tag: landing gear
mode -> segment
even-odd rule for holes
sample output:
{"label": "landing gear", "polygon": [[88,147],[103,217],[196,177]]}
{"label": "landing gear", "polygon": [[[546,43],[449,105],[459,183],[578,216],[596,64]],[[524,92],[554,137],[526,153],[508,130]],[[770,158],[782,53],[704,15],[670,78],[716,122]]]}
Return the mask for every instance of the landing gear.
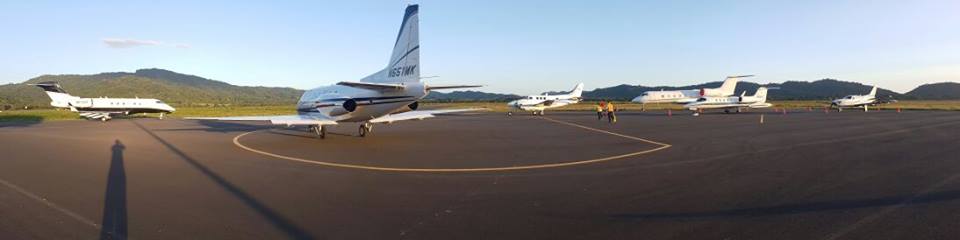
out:
{"label": "landing gear", "polygon": [[159,116],[159,118],[161,121],[164,117],[165,113],[161,112]]}
{"label": "landing gear", "polygon": [[321,139],[325,139],[326,132],[326,128],[322,125],[315,125],[317,126],[312,126],[308,127],[311,129],[308,129],[312,131]]}
{"label": "landing gear", "polygon": [[370,123],[364,123],[359,126],[359,133],[360,137],[365,137],[368,133],[372,132],[372,126],[374,126]]}
{"label": "landing gear", "polygon": [[724,109],[724,113],[729,114],[730,112],[730,110],[728,109]]}
{"label": "landing gear", "polygon": [[505,114],[508,116],[512,116],[514,114],[510,111],[509,111]]}
{"label": "landing gear", "polygon": [[544,115],[544,111],[540,110],[542,111],[533,111],[532,114],[536,116],[537,115],[543,116]]}
{"label": "landing gear", "polygon": [[691,115],[694,116],[698,116],[701,114],[699,112],[695,112]]}
{"label": "landing gear", "polygon": [[736,111],[736,113],[741,113],[742,111],[742,109],[741,108],[737,108]]}
{"label": "landing gear", "polygon": [[109,120],[107,117],[103,117],[99,119],[103,122],[105,122]]}

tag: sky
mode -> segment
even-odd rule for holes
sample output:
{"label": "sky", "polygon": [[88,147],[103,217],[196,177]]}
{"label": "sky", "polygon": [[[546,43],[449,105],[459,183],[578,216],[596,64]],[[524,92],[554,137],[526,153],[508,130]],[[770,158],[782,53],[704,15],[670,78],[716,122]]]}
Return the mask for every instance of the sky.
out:
{"label": "sky", "polygon": [[749,81],[765,83],[793,80],[808,81],[829,78],[872,84],[904,93],[921,84],[960,80],[960,0],[877,1],[638,1],[431,1],[50,1],[0,1],[0,84],[21,82],[43,74],[90,74],[104,72],[130,72],[143,68],[160,68],[246,86],[279,86],[306,89],[347,81],[355,81],[386,66],[406,4],[420,3],[421,75],[439,77],[424,79],[428,84],[482,84],[480,91],[521,94],[535,94],[550,90],[566,90],[583,81],[588,89],[618,85],[679,86],[721,80],[728,75],[756,74]]}

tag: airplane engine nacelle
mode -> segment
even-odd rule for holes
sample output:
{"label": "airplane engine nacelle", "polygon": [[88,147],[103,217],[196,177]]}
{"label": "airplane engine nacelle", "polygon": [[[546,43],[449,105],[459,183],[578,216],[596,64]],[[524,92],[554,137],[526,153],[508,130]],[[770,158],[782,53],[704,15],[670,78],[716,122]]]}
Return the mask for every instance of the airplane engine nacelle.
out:
{"label": "airplane engine nacelle", "polygon": [[331,116],[337,116],[349,113],[354,111],[357,109],[358,105],[356,101],[352,99],[349,99],[340,104],[338,108],[334,108],[330,113]]}
{"label": "airplane engine nacelle", "polygon": [[412,111],[417,110],[419,105],[416,101],[409,104],[405,107],[395,111],[395,112],[392,113],[399,113]]}

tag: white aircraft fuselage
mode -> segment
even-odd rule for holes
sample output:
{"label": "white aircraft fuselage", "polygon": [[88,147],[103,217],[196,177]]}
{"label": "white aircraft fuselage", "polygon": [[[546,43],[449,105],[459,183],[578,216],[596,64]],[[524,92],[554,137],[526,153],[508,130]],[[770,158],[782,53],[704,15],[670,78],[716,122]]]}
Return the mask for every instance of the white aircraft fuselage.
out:
{"label": "white aircraft fuselage", "polygon": [[326,134],[325,125],[335,125],[339,122],[362,122],[359,130],[360,136],[364,136],[371,131],[373,123],[391,123],[396,121],[425,119],[432,117],[436,114],[480,110],[478,109],[452,109],[417,111],[418,101],[424,97],[433,89],[446,89],[480,87],[475,85],[452,85],[446,86],[428,85],[421,82],[419,63],[419,5],[409,5],[406,9],[395,42],[393,50],[386,67],[357,81],[343,81],[333,85],[315,88],[304,92],[297,104],[297,115],[217,117],[192,118],[197,119],[239,121],[269,121],[274,124],[293,126],[294,125],[305,125],[323,138]]}
{"label": "white aircraft fuselage", "polygon": [[410,111],[418,109],[418,101],[427,95],[428,91],[425,85],[420,82],[405,82],[402,89],[387,91],[382,91],[336,85],[315,88],[303,93],[297,105],[297,113],[303,115],[319,115],[340,122],[362,122],[367,121],[390,114]]}
{"label": "white aircraft fuselage", "polygon": [[663,90],[655,91],[645,91],[642,95],[632,99],[632,102],[638,102],[643,104],[652,103],[677,103],[684,104],[694,102],[703,97],[724,97],[733,95],[737,84],[740,78],[751,77],[754,75],[743,75],[741,76],[728,76],[723,82],[719,88],[707,88],[684,90],[673,90],[667,91]]}
{"label": "white aircraft fuselage", "polygon": [[736,112],[740,112],[742,109],[751,108],[767,108],[772,106],[772,104],[766,102],[766,94],[768,89],[761,86],[753,96],[746,96],[743,93],[741,96],[719,97],[703,97],[694,102],[684,105],[684,107],[692,111],[698,111],[708,109],[723,109],[727,112],[732,109],[736,110]]}
{"label": "white aircraft fuselage", "polygon": [[842,98],[833,100],[831,103],[834,107],[856,107],[873,104],[877,102],[875,97],[876,93],[876,87],[873,87],[870,93],[863,95],[849,95]]}
{"label": "white aircraft fuselage", "polygon": [[142,113],[161,113],[161,119],[163,114],[172,113],[176,110],[169,105],[157,99],[141,98],[83,98],[71,95],[62,89],[58,83],[52,82],[43,82],[32,85],[42,88],[51,99],[50,105],[57,108],[67,108],[74,112],[78,112],[80,116],[92,119],[99,119],[105,121],[111,119],[111,115],[126,115]]}
{"label": "white aircraft fuselage", "polygon": [[544,109],[555,108],[577,103],[581,101],[581,97],[584,85],[580,83],[572,90],[568,94],[552,95],[545,94],[543,95],[530,95],[525,98],[512,101],[506,104],[510,109],[526,111],[533,111],[531,112],[543,114]]}

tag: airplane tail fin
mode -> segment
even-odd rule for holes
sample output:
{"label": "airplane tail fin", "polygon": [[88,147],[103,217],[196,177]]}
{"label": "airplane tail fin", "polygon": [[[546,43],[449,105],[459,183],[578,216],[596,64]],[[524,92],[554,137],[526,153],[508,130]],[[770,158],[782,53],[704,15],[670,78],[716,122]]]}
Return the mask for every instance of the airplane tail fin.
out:
{"label": "airplane tail fin", "polygon": [[29,84],[35,86],[42,88],[51,99],[51,105],[55,107],[70,107],[70,102],[78,97],[73,96],[67,93],[58,83],[54,82],[43,82],[35,84]]}
{"label": "airplane tail fin", "polygon": [[360,81],[366,82],[383,83],[420,82],[419,55],[419,22],[418,13],[419,5],[414,4],[407,6],[395,43],[391,57],[385,69],[364,78]]}
{"label": "airplane tail fin", "polygon": [[768,89],[765,87],[759,87],[753,97],[760,99],[759,103],[760,102],[762,103],[766,101],[766,98]]}
{"label": "airplane tail fin", "polygon": [[582,82],[575,86],[575,87],[569,94],[571,97],[580,98],[582,94],[584,86],[584,84]]}
{"label": "airplane tail fin", "polygon": [[740,78],[751,77],[755,75],[742,75],[740,76],[729,76],[725,79],[720,88],[720,90],[723,94],[725,96],[734,95],[736,86]]}
{"label": "airplane tail fin", "polygon": [[867,95],[872,96],[876,96],[877,88],[878,87],[874,86],[873,87],[869,94]]}

